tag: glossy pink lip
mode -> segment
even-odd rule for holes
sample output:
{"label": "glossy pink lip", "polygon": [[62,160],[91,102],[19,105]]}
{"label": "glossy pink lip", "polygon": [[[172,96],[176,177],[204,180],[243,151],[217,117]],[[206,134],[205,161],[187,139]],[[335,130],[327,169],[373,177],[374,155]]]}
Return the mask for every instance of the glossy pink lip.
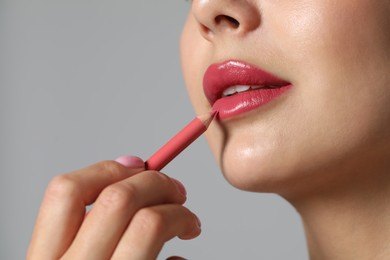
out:
{"label": "glossy pink lip", "polygon": [[[219,111],[219,117],[222,119],[226,119],[249,111],[257,108],[273,100],[282,94],[292,86],[290,83],[275,76],[255,66],[240,61],[231,60],[220,63],[211,65],[207,70],[204,76],[203,82],[204,92],[211,105],[213,106],[213,110]],[[253,89],[230,96],[223,97],[223,91],[228,88],[236,85],[259,86],[266,86],[265,88]],[[267,87],[272,85],[272,88]]]}

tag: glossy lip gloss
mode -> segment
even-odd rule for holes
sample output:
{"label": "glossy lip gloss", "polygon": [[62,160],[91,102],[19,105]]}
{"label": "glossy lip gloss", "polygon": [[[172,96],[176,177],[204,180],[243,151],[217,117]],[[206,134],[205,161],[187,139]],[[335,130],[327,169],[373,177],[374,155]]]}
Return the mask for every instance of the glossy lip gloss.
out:
{"label": "glossy lip gloss", "polygon": [[255,109],[272,101],[280,96],[292,87],[291,83],[276,76],[260,68],[242,61],[232,60],[228,60],[221,63],[213,64],[206,70],[203,82],[204,92],[206,97],[214,110],[218,110],[220,119],[225,119],[233,117]]}
{"label": "glossy lip gloss", "polygon": [[155,153],[145,162],[145,168],[148,170],[154,170],[159,171],[162,169],[172,160],[200,136],[208,129],[208,128],[218,112],[214,111],[207,114],[200,116],[196,117],[163,146]]}

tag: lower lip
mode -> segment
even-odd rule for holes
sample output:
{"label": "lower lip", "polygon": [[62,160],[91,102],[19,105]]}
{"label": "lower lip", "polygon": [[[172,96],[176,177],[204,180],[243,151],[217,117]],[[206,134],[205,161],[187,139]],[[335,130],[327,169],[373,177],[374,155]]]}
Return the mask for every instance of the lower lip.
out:
{"label": "lower lip", "polygon": [[252,90],[221,98],[216,101],[213,105],[213,110],[218,111],[218,115],[220,119],[228,119],[242,114],[258,108],[276,99],[284,93],[291,88],[291,84],[283,87],[272,89],[262,89]]}

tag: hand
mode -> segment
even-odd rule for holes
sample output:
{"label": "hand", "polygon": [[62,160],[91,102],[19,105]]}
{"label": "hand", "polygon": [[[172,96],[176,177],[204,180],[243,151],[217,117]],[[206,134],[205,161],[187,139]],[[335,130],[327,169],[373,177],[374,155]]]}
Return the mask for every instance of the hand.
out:
{"label": "hand", "polygon": [[[186,199],[186,192],[181,183],[159,172],[151,171],[145,171],[143,161],[136,157],[123,157],[116,161],[104,161],[74,172],[55,177],[50,183],[46,191],[39,213],[28,252],[28,259],[131,259],[156,259],[164,243],[172,238],[177,236],[183,239],[191,239],[197,237],[200,233],[200,223],[196,216],[183,206]],[[85,217],[85,206],[94,204],[87,217]]]}

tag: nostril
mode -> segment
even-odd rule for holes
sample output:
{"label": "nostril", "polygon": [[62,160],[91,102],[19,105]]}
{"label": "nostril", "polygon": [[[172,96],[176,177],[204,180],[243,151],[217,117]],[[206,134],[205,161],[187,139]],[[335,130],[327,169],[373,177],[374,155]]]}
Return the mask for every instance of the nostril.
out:
{"label": "nostril", "polygon": [[219,16],[215,17],[215,21],[217,25],[225,25],[233,28],[236,29],[240,26],[240,24],[237,20],[230,16],[224,15],[217,15]]}

